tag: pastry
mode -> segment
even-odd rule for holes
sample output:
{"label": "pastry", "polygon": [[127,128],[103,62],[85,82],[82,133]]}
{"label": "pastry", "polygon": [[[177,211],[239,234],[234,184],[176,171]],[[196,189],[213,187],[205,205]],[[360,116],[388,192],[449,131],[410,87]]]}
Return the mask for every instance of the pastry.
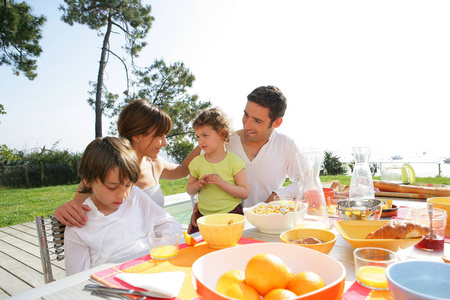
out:
{"label": "pastry", "polygon": [[419,223],[412,221],[396,220],[392,220],[387,223],[381,227],[367,235],[366,239],[407,239],[418,238],[428,234],[430,232],[430,228]]}

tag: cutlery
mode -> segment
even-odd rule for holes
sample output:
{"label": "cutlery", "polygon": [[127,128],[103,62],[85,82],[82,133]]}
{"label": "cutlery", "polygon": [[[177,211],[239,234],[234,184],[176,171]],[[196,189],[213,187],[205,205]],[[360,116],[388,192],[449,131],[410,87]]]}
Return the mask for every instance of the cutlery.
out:
{"label": "cutlery", "polygon": [[442,255],[442,259],[447,263],[450,263],[450,256]]}
{"label": "cutlery", "polygon": [[102,294],[116,294],[120,295],[127,294],[141,296],[146,297],[147,295],[139,291],[138,291],[131,289],[122,289],[109,287],[91,284],[87,284],[84,288],[85,290],[92,291]]}
{"label": "cutlery", "polygon": [[427,203],[427,208],[430,221],[430,236],[432,240],[434,240],[436,239],[436,235],[434,234],[432,226],[433,226],[432,220],[433,218],[433,203]]}

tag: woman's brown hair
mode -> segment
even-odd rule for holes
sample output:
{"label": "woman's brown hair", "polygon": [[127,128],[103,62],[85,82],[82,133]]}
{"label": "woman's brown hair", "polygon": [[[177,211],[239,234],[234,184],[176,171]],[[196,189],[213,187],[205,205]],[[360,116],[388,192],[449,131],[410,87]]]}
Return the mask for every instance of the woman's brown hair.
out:
{"label": "woman's brown hair", "polygon": [[172,128],[172,124],[170,116],[163,110],[145,100],[134,100],[125,106],[120,113],[118,121],[118,130],[119,136],[126,138],[131,142],[133,136],[140,135],[138,134],[146,135],[153,132],[153,136],[158,136],[163,134],[168,135]]}

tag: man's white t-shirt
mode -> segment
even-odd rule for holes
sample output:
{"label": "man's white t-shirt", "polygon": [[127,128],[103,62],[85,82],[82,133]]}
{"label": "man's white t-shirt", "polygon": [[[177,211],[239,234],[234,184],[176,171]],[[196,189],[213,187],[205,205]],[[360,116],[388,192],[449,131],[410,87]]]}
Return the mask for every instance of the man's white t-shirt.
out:
{"label": "man's white t-shirt", "polygon": [[109,262],[113,262],[141,251],[149,249],[147,235],[156,229],[162,229],[174,225],[181,235],[181,225],[169,214],[162,208],[153,201],[140,189],[134,186],[131,191],[128,197],[118,209],[113,213],[107,216],[100,212],[95,205],[90,197],[83,202],[92,209],[87,214],[89,220],[86,225],[80,228],[76,227],[66,227],[64,237],[65,257],[65,264],[66,274],[69,275]]}
{"label": "man's white t-shirt", "polygon": [[[250,207],[260,202],[263,202],[274,192],[279,195],[290,195],[296,197],[299,178],[299,173],[296,156],[299,151],[297,146],[291,138],[274,130],[271,135],[267,143],[263,145],[258,154],[252,161],[249,160],[243,148],[241,141],[240,136],[236,134],[231,137],[230,142],[226,144],[227,150],[237,155],[244,160],[246,167],[246,172],[249,184],[249,197],[243,201],[244,207]],[[282,187],[287,177],[294,183],[286,187]]]}

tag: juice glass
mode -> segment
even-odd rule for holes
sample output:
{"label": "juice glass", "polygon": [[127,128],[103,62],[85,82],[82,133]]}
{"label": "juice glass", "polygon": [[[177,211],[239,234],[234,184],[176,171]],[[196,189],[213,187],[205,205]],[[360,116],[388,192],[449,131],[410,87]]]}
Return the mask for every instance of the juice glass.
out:
{"label": "juice glass", "polygon": [[366,247],[368,248],[359,248],[354,250],[355,270],[358,283],[365,287],[376,290],[388,290],[388,284],[385,272],[387,267],[397,261],[397,255],[392,251],[380,248]]}
{"label": "juice glass", "polygon": [[174,228],[168,227],[170,228],[160,230],[156,230],[152,232],[148,235],[148,241],[150,250],[150,254],[154,259],[163,260],[170,259],[178,255],[179,249],[179,232]]}

